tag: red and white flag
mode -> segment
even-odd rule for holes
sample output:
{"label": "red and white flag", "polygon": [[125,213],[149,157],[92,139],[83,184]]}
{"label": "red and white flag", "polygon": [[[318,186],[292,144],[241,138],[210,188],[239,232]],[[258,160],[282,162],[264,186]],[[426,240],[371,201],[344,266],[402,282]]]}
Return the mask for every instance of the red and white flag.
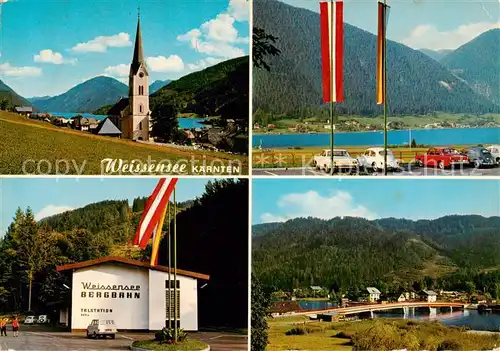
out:
{"label": "red and white flag", "polygon": [[163,214],[178,180],[178,178],[162,178],[155,188],[152,194],[148,199],[138,227],[135,236],[133,244],[143,249],[146,247],[154,232]]}
{"label": "red and white flag", "polygon": [[344,100],[343,91],[343,73],[344,45],[343,1],[328,2],[320,2],[320,23],[321,41],[322,73],[323,99],[325,103],[331,102],[341,102]]}

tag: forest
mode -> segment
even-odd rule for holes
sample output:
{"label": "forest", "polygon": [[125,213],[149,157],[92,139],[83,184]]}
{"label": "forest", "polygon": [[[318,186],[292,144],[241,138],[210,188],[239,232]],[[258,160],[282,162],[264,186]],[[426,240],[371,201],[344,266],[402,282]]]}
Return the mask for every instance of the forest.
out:
{"label": "forest", "polygon": [[[111,255],[149,261],[151,246],[144,250],[140,250],[130,245],[144,208],[146,197],[135,198],[130,207],[127,200],[97,202],[78,209],[49,217],[37,222],[31,209],[18,209],[5,235],[0,238],[0,312],[25,312],[30,311],[48,314],[58,318],[57,306],[68,301],[70,293],[63,285],[71,286],[70,276],[56,271],[57,266]],[[177,240],[178,268],[199,272],[212,276],[207,286],[199,292],[199,326],[229,326],[235,328],[245,328],[247,324],[248,276],[248,181],[227,179],[207,182],[204,195],[186,202],[177,203]],[[159,264],[166,264],[168,255],[166,243],[162,242],[159,253]],[[169,206],[171,223],[173,229],[174,207]],[[235,304],[232,309],[220,309],[221,304]],[[32,284],[30,307],[29,288]],[[165,223],[164,232],[168,229],[169,223]],[[212,313],[215,308],[219,313]]]}
{"label": "forest", "polygon": [[462,216],[448,216],[433,220],[421,220],[415,221],[391,218],[371,221],[361,218],[348,217],[325,220],[313,218],[296,218],[283,223],[273,223],[253,226],[253,251],[252,262],[254,274],[269,291],[290,291],[295,288],[303,288],[314,285],[319,285],[329,290],[340,291],[354,295],[358,294],[368,286],[376,286],[383,292],[411,289],[420,290],[424,288],[469,291],[481,290],[496,298],[500,297],[500,255],[500,217],[486,217],[468,215]]}
{"label": "forest", "polygon": [[[328,117],[328,107],[322,103],[319,14],[311,11],[294,7],[275,0],[254,0],[254,27],[276,38],[274,45],[280,53],[266,57],[266,62],[270,69],[253,69],[253,107],[257,120],[264,119],[270,123],[269,116],[276,118],[293,117]],[[469,85],[457,77],[444,66],[423,53],[393,41],[389,40],[387,46],[387,65],[388,69],[387,84],[387,102],[389,115],[424,115],[434,112],[463,113],[481,114],[500,112],[500,107],[481,95],[475,93]],[[376,36],[370,33],[346,23],[344,43],[345,47],[344,70],[345,102],[335,105],[336,114],[351,115],[376,116],[382,114],[382,108],[375,103]],[[494,56],[491,52],[485,56]]]}

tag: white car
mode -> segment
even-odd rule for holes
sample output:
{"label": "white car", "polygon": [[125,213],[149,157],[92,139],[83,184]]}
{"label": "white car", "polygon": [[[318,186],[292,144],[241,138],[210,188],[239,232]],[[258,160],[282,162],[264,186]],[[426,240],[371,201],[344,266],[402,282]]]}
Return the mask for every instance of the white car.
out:
{"label": "white car", "polygon": [[96,339],[100,337],[106,338],[108,335],[112,339],[114,339],[117,332],[116,324],[113,320],[95,319],[91,323],[87,328],[87,338],[92,338]]}
{"label": "white car", "polygon": [[32,316],[27,316],[24,321],[24,324],[33,324],[37,323],[37,319],[36,316],[30,315]]}
{"label": "white car", "polygon": [[[343,169],[358,169],[358,161],[354,158],[351,157],[347,150],[341,149],[334,149],[333,152],[334,164],[334,168],[338,170]],[[313,166],[318,170],[323,170],[328,173],[331,171],[331,150],[326,149],[321,153],[314,156],[313,161]]]}
{"label": "white car", "polygon": [[40,315],[37,320],[37,323],[41,324],[45,324],[50,323],[50,320],[47,315]]}
{"label": "white car", "polygon": [[[383,170],[384,168],[384,154],[384,148],[375,147],[373,148],[369,148],[362,154],[358,157],[358,161],[360,165],[366,168],[370,168],[374,171]],[[387,151],[387,168],[392,170],[399,169],[399,161],[395,157],[391,150],[389,148]]]}
{"label": "white car", "polygon": [[500,164],[500,145],[496,144],[497,145],[491,145],[485,148],[492,154],[493,158],[497,163],[498,164]]}

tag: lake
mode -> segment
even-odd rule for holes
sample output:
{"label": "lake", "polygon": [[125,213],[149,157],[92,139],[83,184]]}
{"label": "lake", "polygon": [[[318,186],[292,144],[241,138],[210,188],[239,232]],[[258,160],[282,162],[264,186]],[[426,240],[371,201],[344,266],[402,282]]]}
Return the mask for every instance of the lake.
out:
{"label": "lake", "polygon": [[493,330],[500,331],[500,314],[490,313],[480,313],[476,310],[461,310],[450,312],[437,310],[435,314],[431,314],[425,309],[420,309],[410,308],[409,314],[403,316],[402,309],[396,310],[392,310],[381,313],[374,312],[374,318],[399,318],[421,320],[436,320],[447,326],[467,326],[474,330]]}
{"label": "lake", "polygon": [[[500,127],[492,128],[433,129],[407,130],[396,130],[388,131],[388,144],[393,145],[403,145],[406,143],[411,143],[411,139],[415,139],[418,144],[433,145],[455,145],[478,144],[495,144],[500,143]],[[326,147],[330,145],[330,133],[319,133],[317,134],[261,134],[253,135],[252,141],[254,147],[261,145],[265,148],[308,147]],[[367,131],[365,132],[341,132],[335,133],[334,139],[335,145],[342,146],[383,146],[384,142],[383,131]]]}
{"label": "lake", "polygon": [[332,308],[337,306],[337,304],[334,304],[326,300],[320,300],[318,301],[298,301],[300,307],[305,310],[310,310],[327,309]]}
{"label": "lake", "polygon": [[[207,124],[199,123],[207,120],[204,118],[178,118],[179,127],[184,129],[201,128],[207,127]],[[61,117],[69,119],[78,115],[88,118],[93,118],[97,120],[102,120],[106,118],[106,115],[95,115],[91,113],[77,113],[61,112],[63,113],[57,112],[48,112],[53,116]]]}

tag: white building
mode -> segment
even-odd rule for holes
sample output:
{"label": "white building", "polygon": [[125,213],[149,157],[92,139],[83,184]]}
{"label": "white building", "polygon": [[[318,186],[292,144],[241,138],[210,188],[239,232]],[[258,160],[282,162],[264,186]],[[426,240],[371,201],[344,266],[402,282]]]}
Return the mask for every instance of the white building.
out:
{"label": "white building", "polygon": [[424,290],[423,289],[422,294],[423,299],[427,301],[428,302],[436,302],[437,298],[437,293],[431,290]]}
{"label": "white building", "polygon": [[366,289],[368,292],[368,300],[371,302],[375,302],[379,300],[380,298],[381,293],[377,288],[373,287],[367,287]]}
{"label": "white building", "polygon": [[[72,271],[71,304],[67,310],[61,310],[60,321],[70,323],[72,331],[85,330],[93,319],[110,319],[114,320],[119,330],[147,330],[154,331],[159,330],[168,325],[169,307],[169,295],[171,296],[171,308],[172,323],[174,320],[174,311],[176,307],[179,326],[187,331],[198,331],[198,280],[209,280],[208,275],[177,269],[177,284],[174,283],[173,269],[171,273],[171,288],[169,294],[168,279],[168,267],[162,266],[150,266],[148,262],[144,262],[117,257],[106,257],[98,259],[56,267],[58,272]],[[177,304],[174,300],[174,284],[177,287]]]}

